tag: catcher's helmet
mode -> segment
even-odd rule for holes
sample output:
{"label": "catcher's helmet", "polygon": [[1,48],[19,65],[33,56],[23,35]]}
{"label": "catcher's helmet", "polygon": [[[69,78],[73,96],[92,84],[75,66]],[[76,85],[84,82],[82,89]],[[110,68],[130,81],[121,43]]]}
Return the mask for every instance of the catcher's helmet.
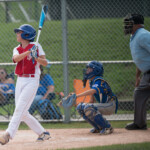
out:
{"label": "catcher's helmet", "polygon": [[93,77],[94,76],[103,76],[104,71],[102,63],[101,63],[97,61],[92,61],[90,62],[86,65],[86,68],[92,68],[93,70],[93,71],[87,74],[86,71],[88,69],[83,69],[83,79],[82,82],[83,80],[83,85],[85,88],[87,80]]}
{"label": "catcher's helmet", "polygon": [[32,26],[28,24],[23,24],[25,25],[22,25],[18,28],[14,29],[15,34],[16,33],[20,31],[24,31],[23,32],[21,35],[22,38],[26,40],[28,40],[32,42],[33,42],[36,35],[36,31]]}
{"label": "catcher's helmet", "polygon": [[86,82],[87,80],[92,78],[94,76],[103,76],[104,71],[102,63],[101,63],[97,61],[93,61],[89,62],[86,66],[86,68],[92,68],[93,69],[92,72],[88,73],[87,74],[87,69],[83,69],[83,86],[85,87],[86,86]]}
{"label": "catcher's helmet", "polygon": [[140,24],[144,26],[144,17],[142,15],[138,14],[128,14],[124,19],[123,23],[124,21],[124,31],[125,35],[130,34],[131,34],[133,29],[133,25],[138,24]]}
{"label": "catcher's helmet", "polygon": [[93,77],[94,76],[103,76],[104,71],[102,63],[101,63],[97,61],[93,61],[89,62],[86,66],[86,68],[91,68],[94,70],[88,74],[86,74],[86,78],[89,79]]}

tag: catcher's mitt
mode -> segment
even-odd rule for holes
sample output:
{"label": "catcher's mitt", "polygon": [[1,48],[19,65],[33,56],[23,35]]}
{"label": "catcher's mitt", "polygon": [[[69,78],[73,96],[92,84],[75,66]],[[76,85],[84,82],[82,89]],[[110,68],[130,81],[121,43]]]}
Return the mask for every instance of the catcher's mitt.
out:
{"label": "catcher's mitt", "polygon": [[74,94],[76,93],[72,94],[66,97],[62,98],[61,103],[60,101],[59,106],[63,106],[65,108],[69,108],[75,105],[76,101],[76,94]]}

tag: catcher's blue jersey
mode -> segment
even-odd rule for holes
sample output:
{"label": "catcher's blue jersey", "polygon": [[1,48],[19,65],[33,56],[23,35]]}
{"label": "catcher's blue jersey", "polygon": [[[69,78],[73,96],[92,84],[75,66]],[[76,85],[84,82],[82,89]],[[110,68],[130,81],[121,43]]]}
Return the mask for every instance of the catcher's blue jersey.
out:
{"label": "catcher's blue jersey", "polygon": [[94,80],[90,82],[90,87],[91,89],[95,89],[96,90],[96,94],[95,92],[94,97],[96,98],[97,102],[102,103],[106,103],[110,101],[113,96],[115,96],[112,91],[109,85],[102,77],[98,76],[97,76],[93,79]]}

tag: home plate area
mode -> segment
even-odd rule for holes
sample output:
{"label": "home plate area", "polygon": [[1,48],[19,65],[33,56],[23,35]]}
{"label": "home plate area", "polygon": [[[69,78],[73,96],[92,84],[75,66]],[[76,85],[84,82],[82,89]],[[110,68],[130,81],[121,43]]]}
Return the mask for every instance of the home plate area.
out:
{"label": "home plate area", "polygon": [[[0,150],[37,150],[35,149],[42,150],[47,149],[49,150],[54,149],[52,150],[59,149],[80,148],[87,147],[100,146],[117,144],[136,143],[146,142],[150,142],[150,129],[146,130],[138,130],[130,131],[123,129],[114,129],[114,133],[107,135],[100,135],[99,133],[95,133],[95,134],[88,132],[91,130],[88,128],[84,129],[86,128],[81,129],[75,128],[77,129],[48,129],[46,130],[50,132],[51,136],[52,137],[48,140],[43,142],[36,142],[37,136],[33,131],[29,130],[19,130],[16,135],[15,138],[5,145],[0,145]],[[0,134],[3,134],[4,130],[3,132],[1,129]]]}

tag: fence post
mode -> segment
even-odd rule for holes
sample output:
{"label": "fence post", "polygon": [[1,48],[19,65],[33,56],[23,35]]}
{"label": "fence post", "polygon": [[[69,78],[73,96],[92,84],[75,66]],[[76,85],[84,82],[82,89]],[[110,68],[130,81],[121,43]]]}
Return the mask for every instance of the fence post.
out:
{"label": "fence post", "polygon": [[10,20],[9,19],[9,14],[8,16],[9,7],[8,9],[9,5],[8,7],[8,2],[5,2],[5,11],[6,19],[5,20],[7,24]]}
{"label": "fence post", "polygon": [[[67,96],[69,92],[69,87],[68,72],[68,56],[67,41],[67,19],[66,4],[66,0],[62,0],[61,3],[61,8],[62,24],[62,36],[63,40],[62,38],[63,56],[63,68],[64,84],[64,90],[65,96]],[[69,109],[64,109],[64,113],[65,117],[64,122],[66,123],[70,122],[70,109],[68,108]]]}

